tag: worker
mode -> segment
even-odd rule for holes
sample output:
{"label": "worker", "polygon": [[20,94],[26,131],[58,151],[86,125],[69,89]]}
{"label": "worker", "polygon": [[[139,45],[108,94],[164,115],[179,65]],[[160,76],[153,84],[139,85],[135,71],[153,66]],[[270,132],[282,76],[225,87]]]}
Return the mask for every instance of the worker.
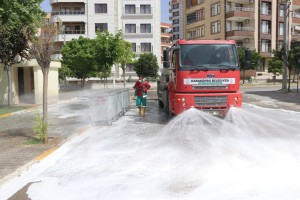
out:
{"label": "worker", "polygon": [[145,115],[145,110],[147,102],[147,92],[150,87],[151,87],[150,85],[144,77],[140,75],[138,80],[133,87],[135,89],[136,103],[137,108],[138,106],[139,111],[139,115],[144,117]]}
{"label": "worker", "polygon": [[219,64],[223,62],[223,57],[220,50],[216,50],[214,56],[211,58],[210,63],[213,64]]}

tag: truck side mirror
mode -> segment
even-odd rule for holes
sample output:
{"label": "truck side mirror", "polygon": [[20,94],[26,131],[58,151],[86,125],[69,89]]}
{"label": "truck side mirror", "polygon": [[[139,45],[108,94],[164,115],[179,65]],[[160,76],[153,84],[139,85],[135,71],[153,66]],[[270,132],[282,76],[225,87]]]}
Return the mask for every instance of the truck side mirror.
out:
{"label": "truck side mirror", "polygon": [[245,49],[245,66],[246,68],[250,68],[251,56],[251,50],[249,49]]}
{"label": "truck side mirror", "polygon": [[163,50],[163,67],[165,68],[169,68],[170,64],[170,57],[169,52],[170,54],[169,50]]}

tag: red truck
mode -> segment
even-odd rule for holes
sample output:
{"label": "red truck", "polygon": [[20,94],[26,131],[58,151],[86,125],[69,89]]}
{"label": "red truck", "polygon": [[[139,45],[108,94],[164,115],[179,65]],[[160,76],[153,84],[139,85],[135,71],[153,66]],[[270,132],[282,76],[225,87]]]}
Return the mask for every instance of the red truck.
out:
{"label": "red truck", "polygon": [[164,66],[163,71],[158,81],[157,90],[159,105],[167,111],[169,115],[176,115],[190,108],[194,108],[209,112],[214,115],[222,116],[226,114],[231,106],[237,107],[241,107],[242,103],[242,95],[239,90],[240,82],[240,72],[238,56],[235,41],[231,40],[178,40],[170,49],[164,51]]}

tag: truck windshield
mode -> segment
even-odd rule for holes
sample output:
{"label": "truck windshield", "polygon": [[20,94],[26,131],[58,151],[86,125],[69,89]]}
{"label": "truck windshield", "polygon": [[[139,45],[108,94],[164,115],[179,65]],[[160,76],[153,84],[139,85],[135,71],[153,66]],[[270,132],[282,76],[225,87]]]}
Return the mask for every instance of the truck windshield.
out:
{"label": "truck windshield", "polygon": [[187,69],[193,70],[197,69],[199,70],[220,69],[229,69],[233,70],[238,68],[238,62],[237,53],[235,45],[231,45],[223,44],[225,45],[215,44],[217,45],[209,44],[197,44],[189,45],[180,45],[180,69]]}

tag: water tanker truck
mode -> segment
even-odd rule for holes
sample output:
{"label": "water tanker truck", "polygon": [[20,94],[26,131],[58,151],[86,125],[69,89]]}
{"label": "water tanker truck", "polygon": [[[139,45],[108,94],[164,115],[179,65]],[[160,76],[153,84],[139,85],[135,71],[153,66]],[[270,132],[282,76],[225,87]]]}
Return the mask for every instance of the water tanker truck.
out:
{"label": "water tanker truck", "polygon": [[238,56],[235,41],[231,40],[178,40],[171,48],[163,52],[163,57],[164,65],[162,73],[158,80],[157,91],[159,105],[170,115],[176,115],[190,108],[194,108],[209,112],[211,114],[221,116],[225,116],[231,106],[241,107],[242,103],[242,95],[239,90],[240,84],[240,72]]}

